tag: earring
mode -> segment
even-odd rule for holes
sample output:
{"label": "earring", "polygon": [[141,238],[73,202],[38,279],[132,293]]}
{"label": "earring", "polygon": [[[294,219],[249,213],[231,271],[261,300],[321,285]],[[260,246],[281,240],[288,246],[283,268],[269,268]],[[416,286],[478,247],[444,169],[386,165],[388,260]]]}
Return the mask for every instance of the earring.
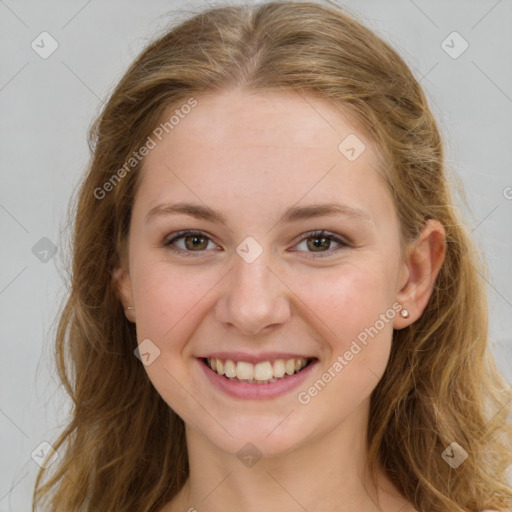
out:
{"label": "earring", "polygon": [[402,309],[400,312],[400,314],[403,318],[407,318],[409,317],[409,313],[406,309]]}
{"label": "earring", "polygon": [[126,310],[135,310],[135,307],[127,307]]}

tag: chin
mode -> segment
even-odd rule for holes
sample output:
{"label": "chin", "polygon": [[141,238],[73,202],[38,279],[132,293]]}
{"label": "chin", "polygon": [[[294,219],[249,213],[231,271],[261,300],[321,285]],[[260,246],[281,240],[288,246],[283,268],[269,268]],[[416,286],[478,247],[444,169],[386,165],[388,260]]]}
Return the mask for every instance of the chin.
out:
{"label": "chin", "polygon": [[306,433],[294,431],[286,424],[286,418],[283,422],[284,417],[276,418],[257,418],[249,417],[244,420],[239,419],[238,423],[227,428],[229,434],[217,424],[208,431],[204,430],[201,435],[208,438],[210,442],[219,448],[243,460],[243,456],[272,458],[281,456],[293,451],[305,440]]}

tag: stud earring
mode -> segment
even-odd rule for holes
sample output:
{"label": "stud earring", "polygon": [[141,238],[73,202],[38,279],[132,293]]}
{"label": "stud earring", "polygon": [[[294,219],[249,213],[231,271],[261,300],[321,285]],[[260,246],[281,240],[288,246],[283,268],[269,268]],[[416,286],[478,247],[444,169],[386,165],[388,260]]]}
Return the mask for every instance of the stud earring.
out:
{"label": "stud earring", "polygon": [[127,307],[126,310],[135,310],[135,307]]}
{"label": "stud earring", "polygon": [[400,312],[400,314],[403,318],[407,318],[409,317],[409,313],[406,309],[402,309]]}

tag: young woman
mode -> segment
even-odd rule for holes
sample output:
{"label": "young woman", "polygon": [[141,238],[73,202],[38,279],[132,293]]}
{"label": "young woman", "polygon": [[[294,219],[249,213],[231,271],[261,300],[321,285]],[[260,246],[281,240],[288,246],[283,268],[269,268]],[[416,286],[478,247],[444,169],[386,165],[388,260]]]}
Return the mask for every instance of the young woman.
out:
{"label": "young woman", "polygon": [[38,475],[33,507],[45,504],[49,511],[153,512],[200,511],[474,512],[511,509],[512,491],[506,475],[512,460],[508,386],[496,370],[487,343],[487,308],[479,258],[448,189],[440,134],[421,87],[399,55],[367,28],[337,9],[313,3],[271,2],[253,6],[216,7],[183,21],[146,48],[124,75],[91,131],[92,160],[79,193],[74,236],[71,293],[60,320],[56,346],[60,376],[73,401],[72,420],[54,444],[60,460]]}

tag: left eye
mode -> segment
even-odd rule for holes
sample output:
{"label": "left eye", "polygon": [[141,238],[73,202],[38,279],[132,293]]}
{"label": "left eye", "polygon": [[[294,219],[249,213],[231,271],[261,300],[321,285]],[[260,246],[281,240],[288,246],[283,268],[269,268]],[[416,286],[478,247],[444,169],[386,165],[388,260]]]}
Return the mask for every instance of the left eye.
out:
{"label": "left eye", "polygon": [[[315,232],[308,233],[303,237],[299,243],[299,245],[304,242],[306,243],[306,246],[313,250],[310,252],[319,253],[317,257],[325,257],[325,253],[330,253],[337,250],[350,245],[345,240],[338,236],[334,234],[327,234],[323,231]],[[332,242],[336,242],[339,246],[333,250],[334,249],[325,250],[321,250],[321,249],[331,245]]]}
{"label": "left eye", "polygon": [[[177,233],[174,237],[165,240],[164,245],[174,252],[188,256],[195,252],[204,252],[208,247],[209,241],[214,245],[210,238],[204,233],[200,231],[194,231],[188,230]],[[312,250],[307,252],[319,253],[314,257],[324,257],[324,253],[330,253],[345,247],[349,246],[349,243],[342,238],[334,234],[325,234],[325,231],[317,231],[306,233],[300,240],[298,245],[305,242],[307,248]],[[339,247],[333,249],[329,248],[332,242],[339,244]],[[181,247],[177,246],[177,241],[183,241],[185,245]],[[322,250],[327,248],[329,250]]]}

